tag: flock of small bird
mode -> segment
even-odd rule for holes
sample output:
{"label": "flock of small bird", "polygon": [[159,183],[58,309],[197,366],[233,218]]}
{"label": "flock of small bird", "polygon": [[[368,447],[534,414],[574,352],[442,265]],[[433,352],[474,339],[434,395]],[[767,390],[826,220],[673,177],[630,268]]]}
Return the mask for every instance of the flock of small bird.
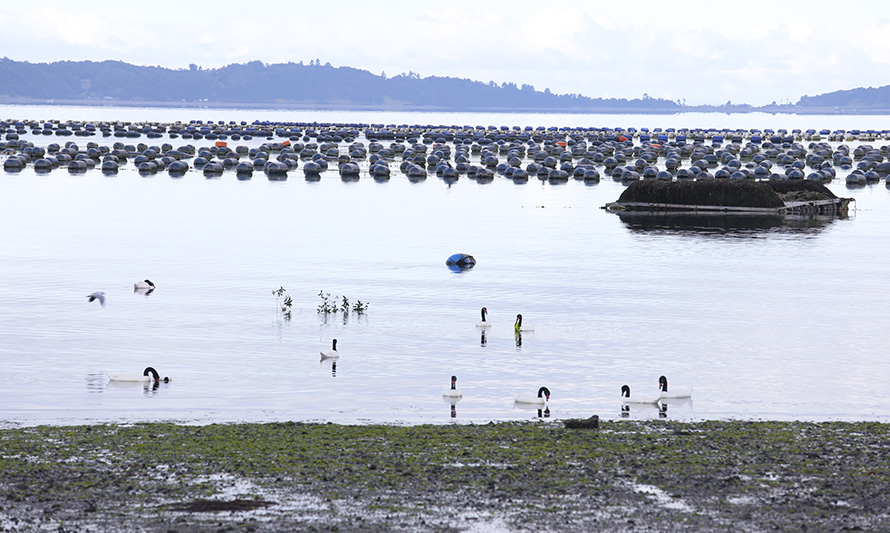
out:
{"label": "flock of small bird", "polygon": [[[657,404],[664,399],[679,399],[690,398],[692,394],[692,387],[675,388],[669,391],[667,378],[662,375],[659,379],[658,386],[660,391],[658,395],[646,396],[632,396],[628,385],[621,385],[621,399],[624,404]],[[551,393],[547,387],[543,386],[538,389],[537,393],[525,392],[514,397],[516,403],[544,406],[549,400]],[[457,377],[452,375],[450,388],[443,391],[442,396],[450,398],[460,398],[464,395],[456,385]]]}
{"label": "flock of small bird", "polygon": [[[671,399],[690,398],[692,393],[691,387],[675,388],[669,392],[667,378],[660,375],[659,382],[660,394],[651,396],[632,396],[628,385],[622,385],[621,390],[622,402],[626,404],[636,403],[641,404],[657,404],[664,399]],[[515,402],[521,404],[544,405],[549,401],[550,393],[548,387],[540,387],[536,395],[532,393],[524,393],[515,397]],[[523,325],[522,314],[517,314],[514,324],[514,330],[517,334],[527,331],[534,331],[534,325]],[[456,376],[452,376],[451,388],[443,392],[443,396],[455,398],[463,396],[456,387]],[[478,328],[488,328],[492,324],[487,320],[488,311],[486,307],[481,307],[481,321],[476,324]]]}
{"label": "flock of small bird", "polygon": [[[134,283],[134,291],[143,291],[147,295],[154,291],[155,287],[154,283],[147,279]],[[106,302],[106,297],[104,291],[96,291],[87,296],[89,302],[98,301],[103,308]]]}
{"label": "flock of small bird", "polygon": [[[632,396],[628,385],[621,385],[621,399],[624,404],[649,404],[656,405],[663,400],[670,399],[679,399],[690,398],[692,394],[692,387],[675,387],[669,391],[667,378],[662,375],[658,379],[659,394],[650,396],[642,395]],[[536,393],[532,392],[525,392],[514,396],[514,403],[544,407],[549,401],[551,393],[547,387],[541,386]],[[457,386],[457,377],[452,374],[450,387],[441,392],[443,397],[456,401],[463,397],[463,393]],[[340,355],[337,349],[337,339],[333,339],[331,348],[320,352],[321,360],[338,360]],[[522,332],[534,331],[534,326],[523,323],[522,314],[517,314],[514,324],[514,331],[518,334]],[[487,319],[488,311],[486,307],[481,307],[481,320],[475,326],[485,329],[491,327],[491,322]]]}
{"label": "flock of small bird", "polygon": [[[677,399],[690,398],[692,393],[692,387],[685,387],[668,389],[668,379],[663,375],[658,379],[659,394],[650,396],[644,395],[631,395],[630,387],[626,384],[621,386],[621,399],[624,404],[657,404],[664,399]],[[170,377],[160,378],[159,373],[153,367],[146,367],[141,375],[137,374],[108,374],[109,379],[113,381],[144,382],[170,382]],[[534,405],[544,407],[549,401],[551,393],[547,387],[541,386],[536,393],[526,392],[513,396],[516,404]],[[457,377],[452,374],[450,388],[444,390],[441,396],[455,400],[463,397],[463,393],[457,386]],[[321,360],[338,360],[340,355],[337,349],[338,340],[333,338],[331,348],[320,352]],[[523,324],[522,314],[517,314],[514,324],[515,333],[534,331],[534,325]],[[134,291],[143,291],[147,294],[155,289],[155,284],[146,279],[134,284]],[[104,292],[96,291],[87,296],[89,302],[98,301],[104,308],[106,299]],[[481,307],[481,320],[475,326],[485,329],[493,325],[487,320],[488,311],[486,307]]]}
{"label": "flock of small bird", "polygon": [[[152,367],[146,367],[142,374],[128,373],[124,373],[106,374],[111,381],[126,382],[139,382],[152,383],[169,382],[171,378],[167,377],[161,378],[158,372]],[[134,283],[134,292],[139,292],[146,295],[151,294],[155,289],[155,284],[148,279]],[[101,306],[105,308],[106,302],[106,296],[104,291],[96,291],[86,296],[89,302],[98,301]]]}

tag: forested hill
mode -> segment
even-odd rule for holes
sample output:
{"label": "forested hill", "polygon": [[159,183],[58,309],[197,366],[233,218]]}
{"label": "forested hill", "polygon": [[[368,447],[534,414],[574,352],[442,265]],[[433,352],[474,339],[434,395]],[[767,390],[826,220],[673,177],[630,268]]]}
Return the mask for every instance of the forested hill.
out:
{"label": "forested hill", "polygon": [[413,72],[389,77],[350,67],[335,67],[315,61],[307,65],[301,63],[267,64],[257,61],[241,64],[233,64],[217,69],[204,69],[194,64],[188,69],[137,66],[117,61],[65,61],[50,63],[29,63],[3,58],[0,62],[0,102],[41,101],[86,101],[109,103],[156,103],[218,105],[225,104],[303,106],[350,109],[400,109],[465,111],[563,111],[657,113],[681,112],[683,106],[673,101],[646,97],[635,99],[593,98],[576,94],[556,94],[527,85],[485,83],[466,79],[433,76],[423,78]]}
{"label": "forested hill", "polygon": [[839,109],[849,112],[860,112],[864,113],[873,112],[880,112],[885,113],[890,112],[890,85],[874,88],[859,88],[832,92],[814,96],[803,96],[796,106],[804,109],[819,108],[829,111]]}
{"label": "forested hill", "polygon": [[590,97],[578,94],[554,94],[549,89],[539,90],[530,85],[500,84],[448,77],[422,77],[412,72],[389,77],[350,67],[334,67],[315,60],[306,65],[302,63],[267,64],[257,61],[208,70],[193,64],[187,69],[138,66],[118,61],[63,61],[51,63],[31,63],[2,58],[0,62],[0,103],[79,103],[121,105],[152,105],[269,107],[333,109],[621,113],[756,112],[809,114],[832,113],[890,114],[890,86],[854,89],[803,97],[796,103],[775,104],[759,107],[743,104],[687,106],[676,101],[647,97],[630,99]]}

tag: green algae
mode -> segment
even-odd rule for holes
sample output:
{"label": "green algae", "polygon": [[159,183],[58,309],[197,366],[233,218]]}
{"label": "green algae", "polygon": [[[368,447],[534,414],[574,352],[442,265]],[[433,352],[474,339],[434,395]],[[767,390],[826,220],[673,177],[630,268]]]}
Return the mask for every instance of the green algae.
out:
{"label": "green algae", "polygon": [[[187,426],[159,423],[148,424],[0,429],[0,532],[6,523],[23,531],[26,517],[40,516],[41,527],[58,522],[80,529],[109,527],[198,531],[221,522],[234,526],[249,523],[251,527],[386,530],[460,530],[482,520],[500,520],[510,529],[581,530],[593,528],[629,529],[645,525],[659,530],[742,529],[860,528],[869,530],[890,528],[890,425],[874,423],[603,421],[599,430],[568,430],[558,423],[505,423],[481,425],[358,426],[288,423]],[[197,501],[242,502],[265,502],[256,510],[222,513],[189,511]]]}

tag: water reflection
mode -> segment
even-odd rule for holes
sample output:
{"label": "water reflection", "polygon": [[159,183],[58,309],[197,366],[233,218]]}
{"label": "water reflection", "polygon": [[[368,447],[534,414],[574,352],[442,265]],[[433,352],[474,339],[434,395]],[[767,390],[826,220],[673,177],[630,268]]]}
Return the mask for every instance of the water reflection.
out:
{"label": "water reflection", "polygon": [[517,331],[514,332],[515,340],[515,344],[518,352],[521,348],[522,344],[522,336],[521,332]]}
{"label": "water reflection", "polygon": [[659,403],[647,404],[629,404],[625,403],[621,405],[620,415],[623,419],[631,416],[632,409],[637,414],[652,414],[656,411],[659,418],[668,418],[668,411],[670,407],[676,415],[676,410],[689,411],[685,413],[685,417],[691,416],[693,403],[692,398],[661,398]]}
{"label": "water reflection", "polygon": [[104,374],[96,373],[92,373],[87,375],[87,391],[90,393],[102,393],[105,389],[108,382],[108,377]]}
{"label": "water reflection", "polygon": [[691,397],[687,397],[683,398],[664,398],[660,400],[662,404],[665,408],[669,405],[678,408],[682,408],[691,410],[693,406],[693,401]]}
{"label": "water reflection", "polygon": [[480,345],[484,348],[487,344],[487,338],[486,331],[484,328],[481,332]]}
{"label": "water reflection", "polygon": [[87,393],[102,393],[116,391],[133,391],[141,389],[144,396],[149,397],[156,395],[162,390],[162,386],[165,388],[169,386],[169,382],[152,380],[143,382],[137,381],[120,381],[110,380],[106,374],[102,373],[92,373],[87,375]]}
{"label": "water reflection", "polygon": [[633,409],[638,414],[651,414],[657,411],[659,413],[659,417],[666,417],[666,407],[664,404],[654,403],[636,403],[630,404],[626,403],[622,403],[620,410],[620,416],[623,418],[629,418]]}
{"label": "water reflection", "polygon": [[324,366],[328,362],[330,363],[331,373],[332,377],[336,378],[337,374],[337,361],[333,359],[329,358],[322,357],[321,362],[320,360],[320,365]]}
{"label": "water reflection", "polygon": [[528,403],[518,401],[514,401],[514,409],[517,409],[529,411],[535,411],[538,418],[548,418],[552,415],[548,404],[542,405],[538,404]]}
{"label": "water reflection", "polygon": [[[157,392],[161,385],[161,382],[157,381],[153,381],[151,382],[147,382],[143,383],[143,392],[145,396],[154,396]],[[164,384],[165,386],[168,384]]]}
{"label": "water reflection", "polygon": [[771,215],[704,214],[696,213],[661,213],[617,212],[620,219],[631,231],[649,233],[672,233],[696,235],[714,235],[722,237],[731,236],[745,237],[753,235],[768,233],[803,234],[818,234],[837,218],[829,216]]}
{"label": "water reflection", "polygon": [[456,418],[457,415],[456,410],[456,406],[462,399],[462,397],[450,397],[443,394],[442,398],[444,402],[450,406],[450,418]]}

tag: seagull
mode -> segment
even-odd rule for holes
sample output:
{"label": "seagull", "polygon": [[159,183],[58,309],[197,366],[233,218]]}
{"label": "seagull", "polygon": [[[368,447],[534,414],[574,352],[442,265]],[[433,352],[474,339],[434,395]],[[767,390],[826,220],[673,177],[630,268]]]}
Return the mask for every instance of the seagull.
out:
{"label": "seagull", "polygon": [[105,293],[101,291],[96,291],[98,292],[94,292],[87,296],[89,303],[97,299],[104,308],[105,304]]}

